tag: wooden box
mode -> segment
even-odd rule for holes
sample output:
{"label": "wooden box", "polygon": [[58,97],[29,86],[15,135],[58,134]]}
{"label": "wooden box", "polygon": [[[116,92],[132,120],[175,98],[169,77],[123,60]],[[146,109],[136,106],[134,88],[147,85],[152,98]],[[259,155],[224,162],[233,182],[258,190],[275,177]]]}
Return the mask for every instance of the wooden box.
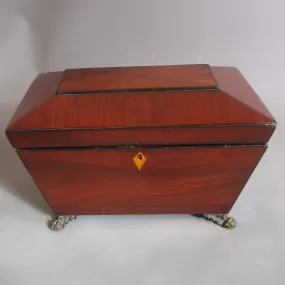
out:
{"label": "wooden box", "polygon": [[105,214],[146,214],[169,213],[181,214],[228,213],[266,150],[266,144],[274,131],[276,123],[273,117],[237,69],[229,67],[211,67],[207,65],[183,65],[173,66],[122,67],[85,69],[70,69],[63,72],[51,72],[38,75],[27,92],[11,120],[6,131],[8,138],[48,203],[54,214],[61,215]]}

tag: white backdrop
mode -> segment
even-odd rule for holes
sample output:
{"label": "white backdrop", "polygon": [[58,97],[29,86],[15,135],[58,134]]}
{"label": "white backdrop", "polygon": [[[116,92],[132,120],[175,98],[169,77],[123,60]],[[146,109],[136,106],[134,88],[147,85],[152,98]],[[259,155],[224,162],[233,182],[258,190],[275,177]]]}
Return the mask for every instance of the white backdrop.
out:
{"label": "white backdrop", "polygon": [[[69,284],[163,284],[238,284],[278,285],[284,284],[285,244],[284,169],[281,163],[284,158],[285,118],[284,76],[285,72],[284,0],[244,0],[197,1],[189,0],[120,0],[52,0],[46,1],[34,0],[0,1],[0,217],[0,285]],[[234,231],[226,231],[191,216],[80,217],[62,232],[54,233],[47,229],[46,222],[50,217],[50,212],[44,200],[4,136],[4,130],[14,110],[37,73],[74,67],[175,64],[204,63],[235,66],[239,68],[274,115],[279,123],[277,131],[269,144],[269,149],[244,190],[232,212],[239,221],[239,225]]]}

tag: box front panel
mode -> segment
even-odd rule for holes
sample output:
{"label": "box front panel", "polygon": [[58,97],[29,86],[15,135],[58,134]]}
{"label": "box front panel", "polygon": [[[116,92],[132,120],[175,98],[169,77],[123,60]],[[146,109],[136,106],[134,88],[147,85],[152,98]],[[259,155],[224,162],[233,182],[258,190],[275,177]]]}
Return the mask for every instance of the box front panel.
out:
{"label": "box front panel", "polygon": [[[220,213],[225,213],[230,210],[265,150],[265,146],[238,146],[236,147],[200,147],[121,149],[112,148],[96,149],[20,150],[19,154],[26,167],[48,202],[54,214],[142,214],[173,213],[177,214]],[[143,164],[142,169],[138,169]]]}

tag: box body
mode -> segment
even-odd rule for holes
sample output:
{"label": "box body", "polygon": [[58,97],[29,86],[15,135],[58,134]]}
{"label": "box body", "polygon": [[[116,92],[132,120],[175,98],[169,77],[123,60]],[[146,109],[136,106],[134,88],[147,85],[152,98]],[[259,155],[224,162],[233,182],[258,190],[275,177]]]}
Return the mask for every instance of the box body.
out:
{"label": "box body", "polygon": [[7,128],[7,136],[55,214],[127,214],[186,213],[193,214],[229,212],[263,154],[276,125],[276,121],[237,69],[226,67],[210,67],[206,65],[185,65],[179,66],[131,67],[78,69],[42,74],[36,78],[16,111]]}

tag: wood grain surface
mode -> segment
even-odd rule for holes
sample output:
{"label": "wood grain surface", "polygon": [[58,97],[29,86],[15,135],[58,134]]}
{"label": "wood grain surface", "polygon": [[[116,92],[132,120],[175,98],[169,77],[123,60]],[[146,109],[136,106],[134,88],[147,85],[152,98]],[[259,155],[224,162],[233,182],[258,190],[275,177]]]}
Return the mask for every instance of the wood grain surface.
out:
{"label": "wood grain surface", "polygon": [[[33,83],[15,113],[7,129],[7,135],[14,147],[38,147],[107,145],[120,144],[191,144],[234,143],[266,143],[274,130],[276,122],[254,91],[236,69],[228,67],[213,67],[211,72],[217,81],[220,89],[183,91],[179,90],[158,91],[122,92],[116,93],[108,92],[108,88],[142,88],[158,86],[159,80],[169,83],[167,88],[186,86],[186,82],[200,82],[197,77],[206,82],[204,86],[214,78],[209,75],[210,70],[208,66],[202,65],[187,66],[178,66],[82,69],[70,70],[65,72],[52,72],[39,75]],[[76,91],[82,84],[97,90],[104,88],[106,93],[92,93],[68,95],[60,95],[56,93],[61,83],[61,88],[71,86]],[[192,72],[197,75],[187,76]],[[121,76],[125,78],[122,82]]]}
{"label": "wood grain surface", "polygon": [[112,128],[117,127],[124,128],[129,127],[172,126],[214,125],[221,124],[247,124],[271,122],[271,119],[240,102],[232,98],[222,91],[171,91],[163,92],[139,92],[134,95],[126,93],[87,94],[75,96],[64,96],[58,95],[53,97],[24,116],[10,125],[10,129],[53,129],[76,128]]}
{"label": "wood grain surface", "polygon": [[140,149],[147,158],[142,170],[138,171],[132,160],[138,150],[134,149],[92,149],[70,150],[20,150],[19,154],[26,167],[43,194],[55,214],[120,214],[185,213],[193,214],[204,213],[225,213],[230,210],[265,150],[265,146],[255,146],[251,147],[228,147],[164,148],[144,148]]}
{"label": "wood grain surface", "polygon": [[[90,93],[75,95],[56,95],[56,91],[61,81],[59,77],[48,73],[42,78],[37,78],[36,81],[40,80],[42,88],[45,92],[45,100],[39,104],[29,103],[34,107],[28,113],[23,112],[25,100],[21,103],[18,112],[22,114],[16,120],[12,120],[7,130],[50,129],[83,128],[145,127],[154,126],[187,126],[204,125],[274,123],[275,121],[266,108],[243,78],[232,71],[230,77],[232,84],[227,84],[226,91],[221,90],[165,91],[153,92],[149,91],[130,93],[114,93],[94,94]],[[32,99],[42,96],[39,87],[30,89],[28,94]],[[227,68],[222,68],[223,72],[214,70],[215,75],[219,82],[227,73]],[[242,92],[238,93],[238,86],[243,84]],[[252,99],[246,99],[250,103],[246,104],[244,94]],[[29,95],[34,90],[37,96]],[[239,82],[237,87],[235,83],[235,79]],[[38,86],[35,82],[32,86]],[[254,104],[258,105],[255,109]]]}
{"label": "wood grain surface", "polygon": [[170,66],[151,66],[129,67],[92,68],[78,69],[69,69],[64,72],[62,81],[58,90],[58,93],[63,93],[74,94],[82,92],[102,92],[142,90],[165,89],[182,89],[205,88],[217,88],[216,83],[211,71],[209,65],[174,65]]}
{"label": "wood grain surface", "polygon": [[51,72],[47,73],[38,74],[28,89],[25,95],[19,104],[12,117],[9,124],[7,129],[11,128],[10,127],[15,121],[20,120],[39,106],[43,104],[55,95],[55,90],[57,90],[59,84],[62,77],[62,72]]}
{"label": "wood grain surface", "polygon": [[235,126],[204,126],[188,128],[178,127],[151,128],[97,129],[98,130],[90,129],[68,129],[62,130],[10,131],[6,133],[15,148],[72,147],[130,145],[190,145],[219,144],[263,144],[268,142],[275,129],[275,126],[254,125],[250,126],[245,126],[237,125]]}
{"label": "wood grain surface", "polygon": [[237,68],[231,67],[211,67],[213,73],[219,85],[219,88],[228,94],[234,99],[239,101],[243,104],[252,109],[256,112],[260,113],[267,117],[271,122],[276,122],[274,118],[264,104],[260,98],[249,84],[245,78]]}

